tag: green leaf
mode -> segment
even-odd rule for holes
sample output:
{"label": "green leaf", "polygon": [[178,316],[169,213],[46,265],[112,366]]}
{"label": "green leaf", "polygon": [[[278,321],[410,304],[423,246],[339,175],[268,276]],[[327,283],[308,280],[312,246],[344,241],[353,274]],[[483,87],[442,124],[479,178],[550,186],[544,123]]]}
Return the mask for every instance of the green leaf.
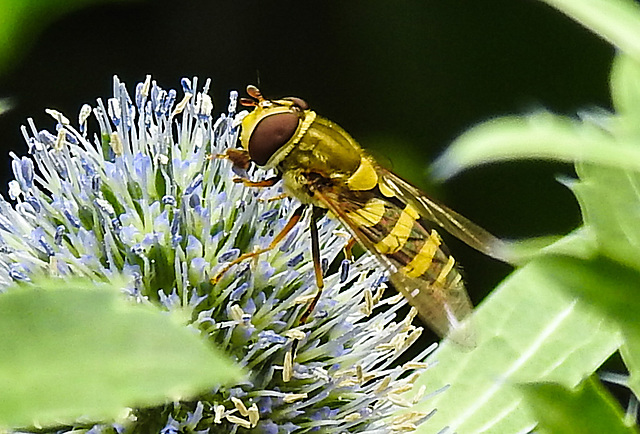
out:
{"label": "green leaf", "polygon": [[640,119],[640,62],[628,56],[621,54],[615,56],[610,76],[610,85],[613,104],[618,116],[618,120],[621,124],[620,132],[624,134],[632,133],[638,135],[639,126],[637,120]]}
{"label": "green leaf", "polygon": [[542,0],[546,3],[556,8],[595,33],[622,51],[630,55],[640,62],[640,7],[636,1],[630,0]]}
{"label": "green leaf", "polygon": [[115,418],[125,407],[155,405],[171,400],[191,397],[223,382],[239,378],[239,370],[199,337],[197,332],[177,322],[167,313],[146,305],[134,305],[123,299],[115,287],[99,288],[88,281],[64,281],[52,280],[43,282],[35,287],[17,287],[0,296],[0,420],[0,426],[13,427],[27,426],[36,423],[44,426],[61,423],[69,423],[82,416],[85,421]]}
{"label": "green leaf", "polygon": [[[608,167],[598,164],[589,164],[577,161],[576,170],[580,180],[569,184],[576,195],[581,207],[585,224],[593,231],[600,249],[606,255],[627,265],[640,269],[640,228],[638,224],[640,201],[640,173],[634,170],[627,170],[626,166]],[[637,121],[640,116],[640,64],[627,56],[617,56],[611,75],[611,85],[614,102],[620,113],[610,119],[610,128],[620,142],[624,141],[640,149],[640,129]],[[615,153],[619,153],[619,149],[611,149]]]}
{"label": "green leaf", "polygon": [[639,380],[640,376],[640,323],[638,319],[640,315],[640,272],[604,257],[599,257],[591,259],[582,259],[566,256],[548,256],[540,259],[540,263],[547,271],[554,281],[570,294],[580,298],[591,309],[597,312],[604,320],[618,327],[624,337],[624,341],[621,352],[631,375],[630,386],[636,396],[640,396]]}
{"label": "green leaf", "polygon": [[592,229],[583,226],[577,229],[565,236],[545,236],[516,241],[508,243],[510,256],[514,258],[513,264],[523,265],[527,262],[539,256],[551,254],[560,254],[579,257],[588,258],[593,256],[597,246],[595,236]]}
{"label": "green leaf", "polygon": [[638,223],[640,216],[640,173],[588,164],[576,164],[576,171],[579,177],[578,181],[568,183],[577,198],[581,208],[585,224],[593,233],[600,251],[610,257],[627,265],[640,269],[640,227]]}
{"label": "green leaf", "polygon": [[492,162],[520,159],[544,159],[568,162],[580,161],[606,166],[623,168],[640,172],[640,148],[635,140],[627,140],[617,139],[594,124],[582,123],[567,118],[546,113],[539,113],[532,116],[509,116],[486,122],[471,129],[456,139],[443,155],[434,162],[433,169],[435,177],[448,178],[467,168]]}
{"label": "green leaf", "polygon": [[536,418],[522,402],[522,396],[515,385],[520,382],[550,381],[573,387],[597,369],[619,346],[621,342],[617,329],[601,316],[583,306],[564,292],[559,282],[551,276],[539,257],[512,274],[481,304],[472,317],[477,336],[477,346],[469,350],[447,341],[426,361],[434,365],[418,381],[432,391],[447,387],[444,391],[419,405],[420,410],[428,412],[435,408],[437,412],[420,427],[418,432],[430,433],[437,432],[448,426],[451,431],[460,433],[487,432],[505,433],[522,432],[535,426]]}
{"label": "green leaf", "polygon": [[640,397],[640,341],[636,340],[627,340],[620,350],[622,358],[630,374],[628,382],[628,387],[632,390],[636,397]]}
{"label": "green leaf", "polygon": [[636,426],[630,427],[624,423],[624,413],[619,404],[602,385],[597,378],[591,377],[583,382],[574,391],[557,384],[545,383],[524,384],[520,386],[526,400],[539,423],[536,431],[552,433],[575,434],[601,433],[616,434],[627,434],[639,432]]}

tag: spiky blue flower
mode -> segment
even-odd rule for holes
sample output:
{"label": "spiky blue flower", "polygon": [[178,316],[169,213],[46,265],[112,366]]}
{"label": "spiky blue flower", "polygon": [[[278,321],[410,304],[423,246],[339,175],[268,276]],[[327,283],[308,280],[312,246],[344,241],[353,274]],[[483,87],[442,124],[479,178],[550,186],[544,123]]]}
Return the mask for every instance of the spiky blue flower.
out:
{"label": "spiky blue flower", "polygon": [[[208,80],[197,93],[197,80],[182,80],[182,98],[173,90],[165,91],[149,78],[137,85],[133,100],[119,80],[114,78],[114,97],[80,109],[77,129],[62,114],[49,110],[56,122],[55,131],[38,130],[31,119],[22,131],[29,146],[29,157],[12,156],[15,179],[9,186],[10,203],[0,198],[0,287],[38,275],[61,276],[88,276],[100,282],[122,273],[132,278],[126,293],[139,302],[152,303],[164,309],[186,312],[193,326],[250,372],[249,381],[209,391],[192,402],[181,401],[157,408],[135,409],[116,424],[67,427],[58,433],[82,428],[90,432],[173,433],[294,433],[317,432],[344,433],[384,433],[409,431],[427,416],[419,413],[396,414],[413,403],[404,396],[425,366],[420,363],[430,348],[402,367],[392,364],[422,333],[411,322],[415,312],[398,320],[397,311],[404,302],[398,297],[383,299],[383,274],[372,257],[366,254],[353,263],[343,262],[336,273],[325,276],[326,289],[308,324],[299,327],[298,320],[316,291],[306,216],[278,247],[256,259],[233,266],[215,286],[209,281],[213,274],[242,253],[266,247],[287,222],[297,205],[293,199],[270,200],[282,192],[278,188],[250,189],[233,182],[231,163],[214,157],[237,143],[239,118],[236,112],[237,92],[232,92],[227,113],[213,119]],[[321,253],[327,265],[336,260],[346,241],[335,221],[325,218],[319,222]],[[268,174],[254,167],[242,175],[259,180]],[[89,122],[97,120],[98,135],[90,135]],[[297,354],[292,353],[293,340],[299,340]]]}

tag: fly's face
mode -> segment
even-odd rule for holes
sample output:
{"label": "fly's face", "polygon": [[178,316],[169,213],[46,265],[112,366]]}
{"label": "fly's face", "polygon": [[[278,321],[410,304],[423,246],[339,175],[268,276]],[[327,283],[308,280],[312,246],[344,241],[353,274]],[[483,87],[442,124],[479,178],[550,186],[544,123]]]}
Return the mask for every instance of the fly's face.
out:
{"label": "fly's face", "polygon": [[305,101],[296,97],[292,97],[275,100],[266,100],[255,86],[248,86],[247,92],[253,99],[241,98],[241,104],[254,107],[253,111],[243,118],[240,140],[243,148],[247,151],[252,161],[263,167],[273,167],[283,159],[301,138],[315,118],[315,112],[311,111]]}

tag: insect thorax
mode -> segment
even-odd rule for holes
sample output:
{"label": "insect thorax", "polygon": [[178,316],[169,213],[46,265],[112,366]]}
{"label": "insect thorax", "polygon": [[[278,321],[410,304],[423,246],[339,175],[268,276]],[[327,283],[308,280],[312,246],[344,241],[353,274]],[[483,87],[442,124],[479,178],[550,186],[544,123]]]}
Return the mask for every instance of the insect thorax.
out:
{"label": "insect thorax", "polygon": [[313,198],[309,189],[309,183],[314,182],[340,186],[345,185],[346,181],[359,167],[363,151],[351,136],[337,125],[326,119],[317,116],[309,128],[299,139],[296,144],[277,166],[282,175],[285,188],[289,194],[294,196],[304,203],[312,203],[322,207]]}

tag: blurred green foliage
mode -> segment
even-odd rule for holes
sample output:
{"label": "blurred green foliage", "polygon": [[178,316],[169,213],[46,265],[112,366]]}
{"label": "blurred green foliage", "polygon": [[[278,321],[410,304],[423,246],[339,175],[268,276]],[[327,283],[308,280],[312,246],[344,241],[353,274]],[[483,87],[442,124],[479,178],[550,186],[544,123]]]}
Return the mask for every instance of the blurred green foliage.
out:
{"label": "blurred green foliage", "polygon": [[547,433],[580,434],[598,433],[619,434],[630,434],[639,432],[636,426],[629,426],[624,423],[624,414],[618,402],[613,399],[597,378],[592,376],[584,381],[576,389],[571,390],[556,384],[544,383],[531,384],[522,386],[526,400],[531,406],[539,423],[536,432]]}
{"label": "blurred green foliage", "polygon": [[14,65],[29,49],[39,35],[46,27],[50,23],[62,16],[76,10],[92,5],[111,2],[122,2],[135,0],[0,0],[0,74],[4,73]]}
{"label": "blurred green foliage", "polygon": [[225,382],[239,380],[242,372],[219,352],[214,350],[196,331],[185,327],[184,318],[178,318],[149,305],[135,305],[120,294],[122,282],[102,284],[85,279],[51,279],[13,288],[0,296],[0,417],[0,427],[27,427],[36,423],[41,426],[70,423],[81,417],[91,421],[117,418],[124,408],[160,404],[169,399],[186,399]]}
{"label": "blurred green foliage", "polygon": [[[436,164],[440,176],[451,176],[468,167],[489,162],[532,158],[574,162],[578,179],[563,180],[580,202],[583,225],[572,233],[519,260],[525,265],[499,286],[482,304],[473,318],[479,334],[478,346],[468,353],[447,342],[430,358],[439,364],[421,379],[430,387],[451,386],[424,408],[437,407],[436,415],[421,427],[420,432],[438,432],[444,427],[460,433],[485,432],[517,432],[533,429],[539,421],[546,432],[637,432],[637,428],[628,429],[620,410],[612,411],[613,396],[591,380],[584,386],[578,385],[594,373],[618,348],[630,374],[628,386],[636,396],[640,393],[640,328],[637,320],[640,315],[640,170],[640,121],[640,5],[630,0],[548,0],[552,5],[588,27],[619,50],[609,79],[615,113],[593,110],[580,113],[578,120],[548,113],[500,118],[475,127],[456,140]],[[576,423],[588,411],[592,429],[584,431],[586,420]],[[523,388],[518,384],[535,384]]]}

